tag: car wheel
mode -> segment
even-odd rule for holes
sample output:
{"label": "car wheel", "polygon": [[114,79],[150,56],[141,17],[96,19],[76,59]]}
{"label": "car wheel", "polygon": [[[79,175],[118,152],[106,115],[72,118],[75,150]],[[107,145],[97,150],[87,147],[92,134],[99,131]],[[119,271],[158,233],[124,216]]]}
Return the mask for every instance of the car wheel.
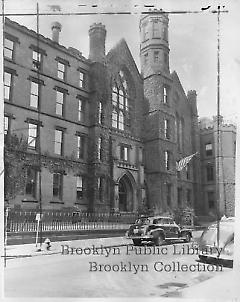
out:
{"label": "car wheel", "polygon": [[158,236],[158,237],[154,239],[154,242],[156,246],[161,246],[163,244],[164,240],[163,236],[161,235]]}
{"label": "car wheel", "polygon": [[139,239],[133,239],[133,244],[137,246],[141,245],[141,240]]}
{"label": "car wheel", "polygon": [[190,234],[187,233],[185,236],[184,242],[185,241],[186,242],[190,242],[191,241],[191,237]]}
{"label": "car wheel", "polygon": [[201,255],[197,256],[199,257],[199,261],[205,263],[207,262],[207,260],[206,256]]}

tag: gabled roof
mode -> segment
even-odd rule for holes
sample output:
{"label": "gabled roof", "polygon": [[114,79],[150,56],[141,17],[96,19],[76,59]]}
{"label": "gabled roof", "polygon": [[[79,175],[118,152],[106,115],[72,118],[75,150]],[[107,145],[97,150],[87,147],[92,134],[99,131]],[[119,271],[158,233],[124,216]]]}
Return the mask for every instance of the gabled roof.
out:
{"label": "gabled roof", "polygon": [[132,64],[136,73],[142,82],[142,79],[143,81],[141,74],[140,74],[134,59],[129,48],[125,39],[123,38],[112,48],[111,48],[106,56],[107,59],[111,59],[114,55],[117,55],[117,52],[122,49],[126,51],[128,58],[133,64]]}
{"label": "gabled roof", "polygon": [[171,76],[172,79],[174,83],[176,83],[178,87],[182,92],[185,97],[187,98],[186,94],[183,88],[177,73],[176,71],[173,71],[170,76]]}

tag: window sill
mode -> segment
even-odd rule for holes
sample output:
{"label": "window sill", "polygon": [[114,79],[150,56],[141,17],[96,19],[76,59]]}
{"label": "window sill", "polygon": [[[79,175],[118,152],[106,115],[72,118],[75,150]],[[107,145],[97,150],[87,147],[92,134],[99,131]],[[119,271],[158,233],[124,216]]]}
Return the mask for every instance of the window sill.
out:
{"label": "window sill", "polygon": [[55,204],[64,204],[64,202],[59,200],[53,200],[48,203]]}
{"label": "window sill", "polygon": [[24,202],[26,202],[31,203],[29,202],[34,203],[38,203],[38,200],[37,200],[33,198],[30,199],[29,197],[29,199],[25,198],[21,201]]}
{"label": "window sill", "polygon": [[12,57],[12,59],[4,56],[4,60],[6,60],[10,62],[15,63],[14,59]]}

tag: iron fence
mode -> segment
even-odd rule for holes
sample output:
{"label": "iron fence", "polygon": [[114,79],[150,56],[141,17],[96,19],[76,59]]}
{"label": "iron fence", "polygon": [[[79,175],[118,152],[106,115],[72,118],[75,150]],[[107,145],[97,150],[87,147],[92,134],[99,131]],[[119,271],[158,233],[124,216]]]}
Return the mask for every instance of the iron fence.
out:
{"label": "iron fence", "polygon": [[[44,211],[40,222],[42,231],[62,231],[85,230],[123,229],[127,229],[138,217],[138,213],[96,213],[80,212],[48,211]],[[37,211],[9,211],[7,222],[7,231],[12,232],[29,232],[37,230],[37,223],[36,219]]]}

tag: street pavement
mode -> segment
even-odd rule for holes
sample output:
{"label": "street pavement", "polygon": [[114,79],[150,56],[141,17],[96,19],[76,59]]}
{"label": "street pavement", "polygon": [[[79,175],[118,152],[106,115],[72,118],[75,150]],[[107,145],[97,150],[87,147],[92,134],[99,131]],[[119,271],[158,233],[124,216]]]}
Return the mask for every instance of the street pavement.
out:
{"label": "street pavement", "polygon": [[[38,242],[37,247],[36,244],[8,245],[5,250],[5,254],[7,258],[14,258],[37,256],[44,255],[57,254],[61,253],[62,245],[72,245],[74,241],[74,246],[80,246],[84,243],[85,246],[89,246],[93,245],[98,246],[119,246],[133,243],[132,241],[123,237],[91,238],[84,238],[77,240],[71,240],[63,241],[51,242],[51,246],[50,250],[46,250],[46,245],[42,242],[41,248]],[[196,241],[201,235],[202,231],[193,231],[193,241]],[[42,238],[44,239],[43,241],[47,238]]]}
{"label": "street pavement", "polygon": [[[198,262],[198,257],[195,252],[191,254],[192,243],[188,244],[181,243],[164,245],[157,250],[155,246],[146,246],[136,247],[132,246],[130,241],[121,237],[78,240],[53,243],[50,251],[44,251],[36,252],[35,245],[10,246],[7,252],[8,258],[5,269],[5,297],[104,297],[171,297],[202,298],[207,297],[234,298],[238,288],[234,287],[233,270],[225,267],[222,271],[217,270],[217,266],[210,266]],[[201,271],[178,270],[176,267],[192,268],[198,267]],[[199,237],[201,232],[194,232],[194,241]],[[94,255],[95,248],[100,247]],[[41,257],[33,257],[38,255],[45,255]],[[173,265],[176,266],[174,271]]]}

